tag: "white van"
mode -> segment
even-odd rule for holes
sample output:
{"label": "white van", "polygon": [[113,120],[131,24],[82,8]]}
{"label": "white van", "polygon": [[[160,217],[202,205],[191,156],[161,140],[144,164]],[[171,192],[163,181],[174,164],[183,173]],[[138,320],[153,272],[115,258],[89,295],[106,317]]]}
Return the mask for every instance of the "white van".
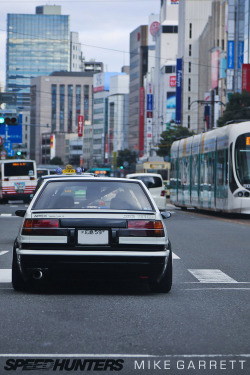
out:
{"label": "white van", "polygon": [[150,173],[134,173],[132,174],[128,174],[126,177],[130,179],[137,179],[143,181],[143,182],[149,190],[151,194],[154,199],[156,204],[160,210],[166,210],[167,201],[166,198],[166,192],[162,177],[160,174]]}

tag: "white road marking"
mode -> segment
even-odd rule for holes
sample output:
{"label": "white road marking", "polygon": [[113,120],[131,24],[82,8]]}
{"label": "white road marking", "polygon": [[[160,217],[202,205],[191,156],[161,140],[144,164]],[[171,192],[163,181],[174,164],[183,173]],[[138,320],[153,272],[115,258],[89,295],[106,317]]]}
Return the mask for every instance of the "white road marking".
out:
{"label": "white road marking", "polygon": [[10,213],[11,214],[7,213],[3,213],[1,214],[0,215],[0,216],[5,217],[10,217],[13,215]]}
{"label": "white road marking", "polygon": [[1,269],[0,272],[0,283],[9,283],[13,280],[12,279],[11,269]]}
{"label": "white road marking", "polygon": [[0,251],[0,256],[5,254],[9,252],[7,251]]}
{"label": "white road marking", "polygon": [[220,270],[218,269],[189,269],[188,271],[202,283],[237,283],[237,281],[227,275]]}
{"label": "white road marking", "polygon": [[176,254],[172,252],[172,258],[175,259],[180,259],[180,257],[176,255]]}

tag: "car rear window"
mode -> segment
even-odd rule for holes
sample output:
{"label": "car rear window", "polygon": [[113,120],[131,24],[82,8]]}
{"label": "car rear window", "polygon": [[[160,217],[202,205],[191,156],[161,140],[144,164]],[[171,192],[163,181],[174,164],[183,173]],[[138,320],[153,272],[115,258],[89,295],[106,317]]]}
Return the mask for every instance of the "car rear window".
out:
{"label": "car rear window", "polygon": [[139,183],[108,181],[87,181],[63,180],[61,181],[49,181],[44,186],[33,206],[32,209],[100,209],[123,210],[139,210],[146,211],[153,210],[153,207],[148,197]]}
{"label": "car rear window", "polygon": [[147,187],[148,188],[155,188],[162,187],[162,179],[160,177],[154,176],[135,176],[137,177],[133,177],[133,179],[138,179],[142,181]]}

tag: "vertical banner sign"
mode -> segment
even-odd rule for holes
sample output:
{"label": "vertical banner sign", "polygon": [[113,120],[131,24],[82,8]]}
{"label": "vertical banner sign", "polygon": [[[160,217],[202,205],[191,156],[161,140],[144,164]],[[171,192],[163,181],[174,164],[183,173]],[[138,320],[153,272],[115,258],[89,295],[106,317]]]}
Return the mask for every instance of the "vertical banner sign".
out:
{"label": "vertical banner sign", "polygon": [[78,115],[78,137],[82,137],[83,135],[83,123],[84,119],[83,115]]}
{"label": "vertical banner sign", "polygon": [[182,105],[182,59],[177,59],[177,64],[176,83],[176,124],[181,124],[181,119],[182,115],[181,111]]}
{"label": "vertical banner sign", "polygon": [[227,69],[234,69],[234,41],[228,41],[228,45],[227,48],[228,46],[227,59]]}
{"label": "vertical banner sign", "polygon": [[145,100],[145,91],[144,87],[141,87],[140,89],[140,93],[139,112],[139,157],[143,156],[144,152],[144,110],[145,104],[144,106]]}
{"label": "vertical banner sign", "polygon": [[238,44],[238,69],[241,69],[243,63],[244,55],[244,41],[239,41]]}
{"label": "vertical banner sign", "polygon": [[245,91],[250,92],[250,64],[242,64],[242,91]]}
{"label": "vertical banner sign", "polygon": [[54,134],[51,134],[50,141],[50,159],[53,159],[56,155],[55,146],[56,148],[55,141],[56,143],[55,136]]}
{"label": "vertical banner sign", "polygon": [[211,89],[216,89],[214,88],[218,87],[219,71],[219,50],[215,50],[217,51],[213,51],[211,55]]}

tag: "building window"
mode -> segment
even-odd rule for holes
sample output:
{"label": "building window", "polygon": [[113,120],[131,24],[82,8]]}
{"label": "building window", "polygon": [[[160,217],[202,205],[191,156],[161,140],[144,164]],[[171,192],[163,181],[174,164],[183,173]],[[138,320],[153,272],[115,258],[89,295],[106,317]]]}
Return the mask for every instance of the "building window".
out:
{"label": "building window", "polygon": [[81,85],[76,85],[76,126],[78,126],[78,117],[81,113]]}
{"label": "building window", "polygon": [[73,104],[73,85],[68,85],[68,123],[67,130],[70,134],[73,131],[72,126],[72,120]]}
{"label": "building window", "polygon": [[51,107],[52,108],[51,115],[51,128],[52,132],[56,130],[56,103],[57,87],[56,85],[52,85],[51,88],[51,96],[52,100]]}
{"label": "building window", "polygon": [[189,78],[188,81],[188,91],[191,91],[191,78]]}
{"label": "building window", "polygon": [[114,149],[114,131],[115,109],[115,105],[114,103],[110,103],[110,110],[109,133],[109,154],[111,155]]}
{"label": "building window", "polygon": [[189,98],[188,96],[188,110],[190,110],[191,100],[190,96]]}
{"label": "building window", "polygon": [[166,25],[162,26],[162,33],[178,33],[178,26],[172,25]]}
{"label": "building window", "polygon": [[176,66],[165,66],[165,74],[167,74],[176,73]]}
{"label": "building window", "polygon": [[192,56],[192,46],[193,45],[189,44],[189,56]]}
{"label": "building window", "polygon": [[189,62],[189,73],[191,73],[191,62]]}
{"label": "building window", "polygon": [[189,38],[192,39],[192,23],[189,23]]}
{"label": "building window", "polygon": [[84,85],[84,120],[89,120],[89,85]]}
{"label": "building window", "polygon": [[188,116],[188,128],[190,128],[190,116]]}
{"label": "building window", "polygon": [[64,117],[65,101],[65,87],[64,85],[60,85],[60,131],[64,131]]}

